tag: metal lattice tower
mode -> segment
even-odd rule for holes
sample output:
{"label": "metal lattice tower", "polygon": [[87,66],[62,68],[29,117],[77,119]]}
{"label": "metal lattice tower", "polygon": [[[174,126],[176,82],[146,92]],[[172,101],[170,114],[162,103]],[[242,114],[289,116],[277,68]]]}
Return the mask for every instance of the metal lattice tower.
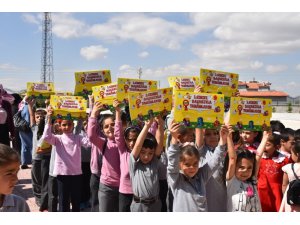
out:
{"label": "metal lattice tower", "polygon": [[52,35],[52,26],[51,13],[45,11],[44,16],[43,24],[42,37],[42,47],[41,68],[41,82],[54,82],[53,65],[53,56]]}

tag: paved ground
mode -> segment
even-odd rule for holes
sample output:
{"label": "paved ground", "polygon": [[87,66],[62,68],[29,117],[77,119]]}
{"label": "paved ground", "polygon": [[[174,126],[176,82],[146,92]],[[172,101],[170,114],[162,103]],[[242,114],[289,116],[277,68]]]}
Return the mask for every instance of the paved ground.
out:
{"label": "paved ground", "polygon": [[19,181],[14,190],[13,193],[22,197],[25,199],[29,206],[31,211],[33,212],[37,212],[39,211],[39,207],[35,204],[35,202],[32,191],[31,176],[31,170],[30,168],[28,169],[20,169],[19,173],[18,174]]}

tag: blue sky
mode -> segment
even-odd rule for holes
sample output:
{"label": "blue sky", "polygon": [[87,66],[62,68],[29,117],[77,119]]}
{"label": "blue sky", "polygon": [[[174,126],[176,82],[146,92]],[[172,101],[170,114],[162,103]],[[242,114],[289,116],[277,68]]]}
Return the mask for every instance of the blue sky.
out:
{"label": "blue sky", "polygon": [[[74,72],[87,70],[110,69],[113,81],[118,77],[137,77],[137,71],[140,66],[143,70],[142,78],[160,80],[161,87],[167,87],[167,77],[171,75],[199,75],[200,67],[239,73],[241,81],[247,81],[254,78],[259,81],[270,81],[273,89],[284,91],[294,97],[300,95],[300,13],[285,12],[281,13],[262,13],[258,12],[250,13],[202,13],[191,13],[187,12],[177,13],[143,13],[139,12],[111,13],[107,12],[91,13],[52,13],[53,29],[53,55],[55,82],[56,89],[60,91],[74,91]],[[41,31],[42,13],[32,12],[0,12],[0,82],[7,88],[14,90],[24,89],[27,82],[40,81],[41,67]]]}

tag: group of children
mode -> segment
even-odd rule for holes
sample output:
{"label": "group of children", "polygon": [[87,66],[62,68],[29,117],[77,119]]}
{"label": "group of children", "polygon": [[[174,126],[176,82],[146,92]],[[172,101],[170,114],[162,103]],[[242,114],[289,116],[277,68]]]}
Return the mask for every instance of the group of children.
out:
{"label": "group of children", "polygon": [[[239,211],[254,212],[299,211],[300,206],[287,204],[286,197],[289,182],[295,179],[291,166],[294,162],[294,172],[300,177],[300,133],[284,126],[278,121],[271,121],[271,129],[263,132],[247,131],[235,132],[232,126],[225,124],[218,130],[210,129],[188,128],[173,120],[172,113],[168,116],[162,115],[144,121],[142,126],[131,126],[127,110],[122,110],[118,101],[113,101],[114,113],[103,113],[105,107],[99,102],[90,102],[91,111],[86,121],[79,120],[75,126],[74,121],[62,119],[52,120],[53,110],[50,105],[46,109],[34,109],[34,100],[27,97],[25,99],[29,107],[31,127],[33,132],[32,167],[32,176],[33,192],[41,211],[79,212],[83,203],[88,202],[92,211],[109,212],[159,212],[163,211],[186,212],[210,212]],[[19,169],[19,157],[16,151],[0,145],[0,211],[30,211],[23,199],[11,194],[13,187],[17,181],[17,173]],[[88,180],[83,174],[83,164],[90,163]],[[85,154],[89,155],[87,162],[83,160]]]}

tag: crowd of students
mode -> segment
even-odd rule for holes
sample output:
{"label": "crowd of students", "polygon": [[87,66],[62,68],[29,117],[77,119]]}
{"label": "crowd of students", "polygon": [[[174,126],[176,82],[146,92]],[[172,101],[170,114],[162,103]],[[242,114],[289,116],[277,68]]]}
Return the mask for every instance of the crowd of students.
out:
{"label": "crowd of students", "polygon": [[[63,119],[52,119],[53,111],[50,105],[43,109],[35,107],[35,100],[27,96],[22,100],[20,111],[28,109],[32,134],[31,145],[31,173],[33,194],[40,211],[78,212],[84,209],[96,212],[211,212],[233,212],[237,211],[256,212],[300,211],[300,206],[287,204],[286,198],[289,182],[296,179],[292,170],[300,177],[300,131],[287,128],[279,121],[271,121],[271,128],[266,131],[234,131],[233,127],[224,123],[219,130],[211,129],[192,129],[184,126],[173,119],[173,113],[150,118],[136,127],[131,124],[129,112],[126,107],[121,109],[119,101],[115,100],[113,104],[114,112],[108,110],[99,102],[94,103],[91,96],[89,105],[90,109],[86,119],[75,121]],[[13,187],[17,182],[17,174],[21,166],[19,154],[4,143],[0,147],[0,211],[30,211],[24,199],[12,194]]]}

